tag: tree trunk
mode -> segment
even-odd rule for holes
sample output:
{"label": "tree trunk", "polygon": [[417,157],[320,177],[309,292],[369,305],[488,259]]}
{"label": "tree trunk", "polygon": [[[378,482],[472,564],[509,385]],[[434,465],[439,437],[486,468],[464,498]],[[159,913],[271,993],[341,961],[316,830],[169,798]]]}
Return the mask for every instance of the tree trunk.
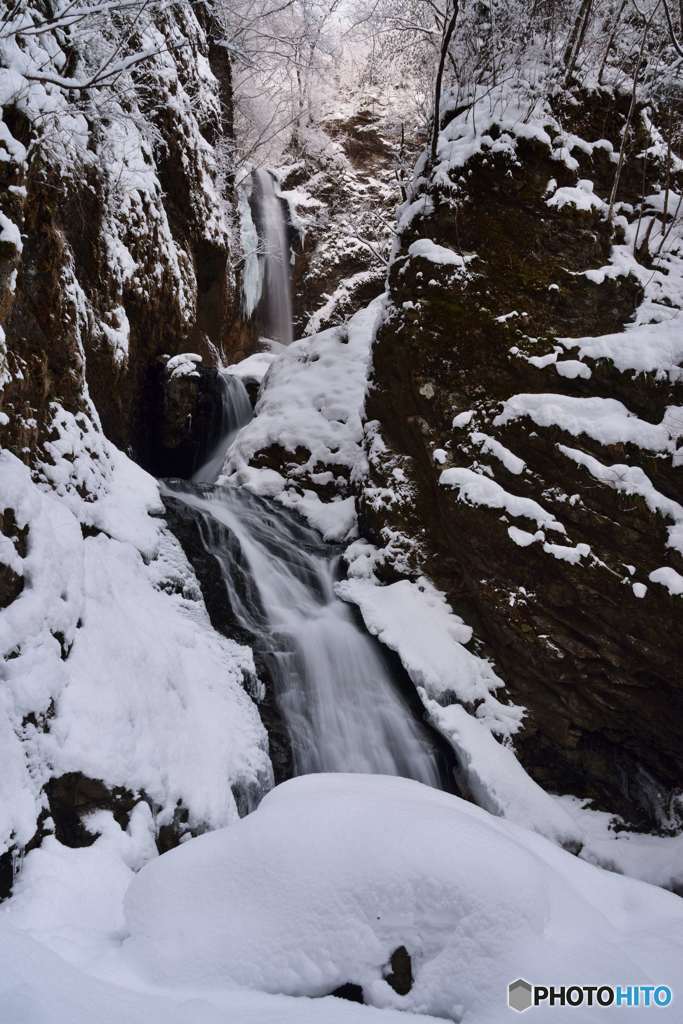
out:
{"label": "tree trunk", "polygon": [[566,70],[565,81],[569,81],[573,72],[584,38],[591,12],[593,0],[582,0],[581,6],[577,15],[564,55],[564,61]]}
{"label": "tree trunk", "polygon": [[434,112],[431,145],[431,162],[433,167],[436,161],[438,138],[440,127],[440,102],[444,67],[448,55],[450,43],[455,26],[459,10],[459,0],[453,0],[454,4],[451,17],[446,23],[445,31],[443,36],[435,85],[434,104]]}

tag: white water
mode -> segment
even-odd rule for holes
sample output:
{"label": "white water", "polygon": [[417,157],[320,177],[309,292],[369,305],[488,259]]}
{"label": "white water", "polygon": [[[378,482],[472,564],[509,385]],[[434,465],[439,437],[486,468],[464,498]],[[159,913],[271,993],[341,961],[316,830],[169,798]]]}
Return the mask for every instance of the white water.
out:
{"label": "white water", "polygon": [[259,232],[263,249],[262,262],[262,287],[260,308],[263,334],[269,339],[287,345],[293,340],[290,268],[290,250],[283,203],[276,190],[276,183],[271,173],[263,169],[254,171],[256,205],[258,210]]}
{"label": "white water", "polygon": [[319,772],[366,772],[406,776],[438,787],[442,783],[431,732],[416,716],[398,689],[379,644],[357,625],[350,607],[335,596],[334,587],[339,556],[330,552],[313,530],[288,512],[233,485],[206,491],[174,483],[171,494],[195,510],[204,546],[219,562],[229,604],[238,625],[255,638],[255,647],[267,663],[277,703],[289,734],[296,774]]}
{"label": "white water", "polygon": [[216,443],[203,465],[193,475],[191,480],[195,483],[210,484],[215,482],[223,467],[227,451],[237,433],[252,417],[253,412],[250,398],[240,377],[224,372],[219,372],[219,379],[222,392],[220,420]]}

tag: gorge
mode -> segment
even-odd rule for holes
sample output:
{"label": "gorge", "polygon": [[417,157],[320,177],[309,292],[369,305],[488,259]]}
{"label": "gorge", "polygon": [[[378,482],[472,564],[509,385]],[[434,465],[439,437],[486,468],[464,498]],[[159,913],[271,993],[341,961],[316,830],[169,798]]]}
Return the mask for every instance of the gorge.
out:
{"label": "gorge", "polygon": [[[683,552],[683,246],[680,19],[670,3],[478,3],[335,0],[77,5],[19,0],[0,16],[0,1012],[9,1023],[271,1024],[417,1019],[500,1024],[515,1010],[509,985],[650,985],[672,1021],[683,978],[683,781],[681,776]],[[597,1020],[604,1014],[584,996],[580,1006],[535,1006],[538,1020]]]}

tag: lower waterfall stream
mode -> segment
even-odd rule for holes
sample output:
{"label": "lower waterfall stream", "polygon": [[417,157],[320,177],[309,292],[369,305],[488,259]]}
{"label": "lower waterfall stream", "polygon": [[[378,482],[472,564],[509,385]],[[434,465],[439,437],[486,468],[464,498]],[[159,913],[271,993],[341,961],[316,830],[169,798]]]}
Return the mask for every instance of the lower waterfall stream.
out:
{"label": "lower waterfall stream", "polygon": [[292,512],[237,485],[211,483],[219,473],[238,420],[245,423],[244,388],[234,377],[223,389],[223,401],[232,407],[224,414],[225,434],[192,481],[171,480],[162,484],[166,500],[183,504],[195,523],[204,551],[216,561],[224,589],[224,598],[240,634],[246,635],[266,668],[275,702],[290,742],[293,773],[331,772],[364,772],[405,776],[439,788],[452,788],[438,736],[420,719],[419,702],[401,689],[387,652],[357,621],[355,610],[335,595],[341,557],[338,549],[322,541],[318,533]]}

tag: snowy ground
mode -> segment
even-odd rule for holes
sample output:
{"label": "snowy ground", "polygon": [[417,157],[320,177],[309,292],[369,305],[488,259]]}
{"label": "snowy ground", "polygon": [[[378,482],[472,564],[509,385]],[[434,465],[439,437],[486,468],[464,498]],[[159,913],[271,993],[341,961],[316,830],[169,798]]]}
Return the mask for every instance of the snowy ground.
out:
{"label": "snowy ground", "polygon": [[[247,802],[269,787],[272,779],[265,731],[243,683],[257,687],[251,651],[215,633],[210,624],[196,579],[179,546],[158,514],[163,511],[156,482],[105,440],[83,416],[78,422],[63,410],[55,416],[60,438],[52,444],[51,487],[34,483],[28,468],[9,452],[0,453],[0,479],[5,507],[14,511],[18,536],[2,538],[1,558],[24,581],[21,593],[3,614],[0,632],[1,653],[7,657],[0,697],[0,747],[4,769],[0,777],[0,849],[27,844],[48,807],[42,787],[49,778],[73,772],[145,795],[156,814],[156,827],[172,823],[179,804],[187,810],[187,829],[224,826],[238,816],[232,786]],[[24,552],[20,532],[27,531]]]}
{"label": "snowy ground", "polygon": [[[256,812],[230,827],[191,840],[160,858],[151,857],[143,821],[124,833],[112,822],[99,821],[103,834],[91,848],[68,851],[53,840],[29,855],[15,896],[0,912],[0,999],[7,1024],[73,1024],[88,1019],[103,1024],[125,1021],[205,1023],[229,1019],[245,1024],[398,1021],[398,1009],[471,1024],[507,1022],[506,985],[520,975],[537,984],[667,983],[675,989],[683,983],[683,903],[670,893],[590,866],[544,839],[451,796],[407,780],[373,776],[319,775],[289,781],[270,793]],[[413,986],[401,996],[386,981],[390,956],[401,945],[411,956]],[[320,997],[346,982],[360,984],[371,1008]],[[537,1010],[535,1019],[589,1021],[603,1018],[596,1010]],[[674,1007],[660,1010],[666,1020],[678,1020]],[[646,1019],[644,1010],[630,1009],[629,1018]]]}

